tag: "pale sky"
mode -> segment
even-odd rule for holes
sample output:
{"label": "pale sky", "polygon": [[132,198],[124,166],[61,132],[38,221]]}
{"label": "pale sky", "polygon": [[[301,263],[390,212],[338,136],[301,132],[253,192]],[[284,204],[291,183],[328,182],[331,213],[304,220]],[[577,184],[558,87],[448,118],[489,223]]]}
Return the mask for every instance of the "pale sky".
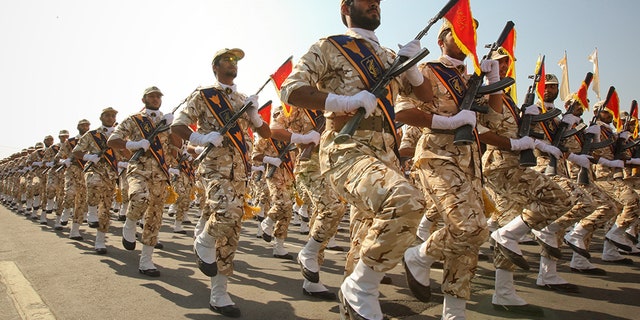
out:
{"label": "pale sky", "polygon": [[[144,88],[155,85],[164,92],[163,111],[168,113],[199,85],[211,85],[215,80],[210,65],[213,54],[223,47],[237,47],[245,50],[246,56],[239,64],[238,89],[247,94],[254,94],[284,60],[293,54],[294,64],[319,37],[345,32],[339,16],[339,0],[152,0],[105,1],[83,0],[0,0],[0,101],[4,120],[0,130],[0,159],[43,140],[48,133],[56,137],[60,129],[68,129],[75,136],[77,122],[83,118],[90,120],[93,128],[99,127],[99,112],[107,106],[119,110],[118,121],[142,108],[141,97]],[[516,45],[518,97],[521,103],[530,82],[526,76],[533,73],[538,55],[546,54],[546,71],[561,76],[561,71],[557,64],[567,50],[571,90],[576,91],[585,74],[594,67],[586,58],[598,47],[600,75],[600,89],[603,100],[610,85],[616,86],[621,102],[621,110],[628,111],[632,99],[640,99],[636,91],[640,72],[636,56],[639,51],[636,21],[640,0],[605,0],[470,0],[474,17],[479,20],[477,51],[480,57],[488,51],[483,46],[495,41],[507,21],[514,21],[517,34]],[[376,32],[382,44],[394,49],[414,38],[447,1],[443,0],[383,0],[382,5],[382,24]],[[441,22],[437,22],[422,40],[422,45],[432,52],[424,61],[436,59],[440,54],[435,38]],[[278,104],[274,85],[268,84],[260,94],[260,104],[272,99]],[[598,99],[590,89],[589,96],[593,104]]]}

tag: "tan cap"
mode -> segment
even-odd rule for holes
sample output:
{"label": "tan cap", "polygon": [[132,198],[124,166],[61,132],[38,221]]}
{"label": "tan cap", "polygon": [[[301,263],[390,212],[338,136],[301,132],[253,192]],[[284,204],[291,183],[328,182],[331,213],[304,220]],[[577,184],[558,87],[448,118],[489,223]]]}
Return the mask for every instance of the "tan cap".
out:
{"label": "tan cap", "polygon": [[67,130],[63,130],[65,129],[59,131],[59,136],[69,136],[69,131]]}
{"label": "tan cap", "polygon": [[558,78],[553,74],[546,74],[545,77],[545,85],[548,84],[559,84]]}
{"label": "tan cap", "polygon": [[222,55],[229,54],[233,56],[238,60],[241,60],[245,55],[244,51],[238,48],[234,48],[230,49],[229,48],[225,48],[216,52],[212,60],[212,64],[214,64],[220,59]]}
{"label": "tan cap", "polygon": [[35,149],[40,149],[44,148],[44,143],[42,142],[37,142],[35,145]]}
{"label": "tan cap", "polygon": [[509,57],[509,55],[507,51],[502,47],[497,47],[499,48],[491,52],[491,54],[490,59],[495,60],[499,60],[505,57]]}
{"label": "tan cap", "polygon": [[52,135],[48,135],[44,137],[44,140],[50,139],[54,139]]}
{"label": "tan cap", "polygon": [[107,107],[102,110],[101,115],[105,113],[112,113],[116,114],[119,112],[111,107]]}
{"label": "tan cap", "polygon": [[143,93],[143,99],[147,94],[156,92],[160,93],[161,96],[163,96],[163,94],[158,87],[154,86],[153,86],[146,88]]}
{"label": "tan cap", "polygon": [[79,125],[85,124],[89,124],[90,126],[90,122],[86,119],[83,119],[79,121],[78,124]]}

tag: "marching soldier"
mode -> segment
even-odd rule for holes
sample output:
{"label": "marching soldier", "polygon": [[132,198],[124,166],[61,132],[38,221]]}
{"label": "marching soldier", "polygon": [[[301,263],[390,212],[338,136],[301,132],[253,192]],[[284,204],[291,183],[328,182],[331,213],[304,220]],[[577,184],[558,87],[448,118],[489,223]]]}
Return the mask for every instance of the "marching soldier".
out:
{"label": "marching soldier", "polygon": [[58,154],[63,145],[69,137],[69,132],[66,130],[59,130],[59,142],[46,149],[43,159],[45,162],[47,178],[46,189],[46,201],[45,210],[47,214],[52,213],[55,208],[56,214],[54,228],[56,230],[62,230],[61,217],[63,205],[64,189],[64,171],[56,171],[57,167],[56,165],[58,158]]}
{"label": "marching soldier", "polygon": [[124,248],[128,250],[134,250],[136,246],[136,222],[140,219],[144,219],[143,230],[141,238],[142,246],[138,269],[140,273],[152,277],[160,277],[160,272],[153,263],[153,254],[154,248],[158,243],[158,235],[162,222],[163,209],[169,181],[167,158],[172,156],[169,150],[170,130],[164,130],[152,138],[152,134],[163,121],[168,126],[173,120],[173,113],[163,114],[159,109],[162,103],[163,94],[158,87],[153,86],[144,90],[142,98],[144,109],[140,112],[129,116],[120,123],[108,139],[107,145],[125,156],[141,151],[141,156],[134,162],[129,162],[126,173],[129,186],[129,206],[122,232],[122,243]]}
{"label": "marching soldier", "polygon": [[[214,311],[230,317],[239,317],[242,311],[236,306],[227,292],[228,277],[233,273],[233,259],[238,245],[250,164],[248,145],[250,141],[246,131],[248,123],[261,137],[270,137],[269,126],[258,113],[258,99],[256,95],[248,97],[238,92],[234,80],[238,72],[237,64],[245,55],[239,48],[219,50],[214,56],[212,63],[212,70],[218,82],[212,86],[201,88],[191,95],[185,108],[180,112],[171,128],[177,135],[196,146],[209,146],[210,152],[206,154],[197,169],[203,181],[206,192],[206,204],[198,224],[203,230],[195,235],[194,248],[197,263],[201,271],[211,278],[210,308]],[[226,120],[243,106],[249,103],[253,104],[237,123],[231,127],[223,137],[219,132],[226,124]],[[197,131],[193,132],[188,126],[197,123]]]}
{"label": "marching soldier", "polygon": [[101,126],[97,129],[89,131],[82,136],[77,144],[72,151],[75,158],[82,159],[87,162],[85,170],[85,178],[87,190],[87,199],[88,209],[87,220],[90,228],[97,228],[95,244],[95,252],[98,254],[107,254],[106,237],[110,224],[110,208],[113,200],[115,189],[115,181],[118,176],[118,156],[114,150],[107,146],[107,139],[113,133],[116,120],[117,111],[110,107],[102,110],[100,117],[101,122]]}
{"label": "marching soldier", "polygon": [[[402,259],[402,254],[415,238],[416,226],[425,204],[420,191],[411,185],[400,170],[398,158],[394,151],[396,147],[393,112],[395,95],[401,90],[407,93],[412,90],[421,100],[430,101],[432,97],[427,81],[415,66],[411,68],[390,84],[390,99],[383,97],[379,100],[367,90],[372,88],[376,79],[384,69],[390,66],[396,56],[391,50],[381,46],[374,31],[380,24],[380,1],[350,0],[340,0],[340,11],[343,23],[349,28],[345,34],[319,40],[301,58],[281,88],[281,99],[286,103],[299,107],[315,110],[323,110],[326,118],[326,128],[321,137],[319,161],[321,173],[330,181],[334,191],[342,196],[352,205],[351,228],[352,244],[346,271],[347,276],[341,286],[343,302],[352,319],[383,319],[378,298],[379,286],[385,271],[392,269]],[[359,107],[366,109],[365,117],[347,144],[336,144],[334,138]],[[420,50],[420,44],[417,39],[400,48],[399,55],[413,58]],[[364,60],[370,62],[368,69],[360,67]],[[386,106],[378,109],[378,102]]]}

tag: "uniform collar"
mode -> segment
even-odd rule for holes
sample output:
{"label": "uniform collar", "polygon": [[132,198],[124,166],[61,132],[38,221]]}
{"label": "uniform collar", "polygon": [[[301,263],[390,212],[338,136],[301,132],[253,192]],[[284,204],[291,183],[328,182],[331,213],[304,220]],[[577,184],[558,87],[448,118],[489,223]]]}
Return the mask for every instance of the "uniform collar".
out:
{"label": "uniform collar", "polygon": [[235,84],[232,85],[228,85],[217,82],[214,86],[216,87],[227,94],[228,95],[237,92],[237,88]]}
{"label": "uniform collar", "polygon": [[374,31],[364,29],[360,28],[349,28],[345,34],[356,38],[360,38],[364,39],[368,41],[372,44],[379,47],[380,45],[379,41]]}

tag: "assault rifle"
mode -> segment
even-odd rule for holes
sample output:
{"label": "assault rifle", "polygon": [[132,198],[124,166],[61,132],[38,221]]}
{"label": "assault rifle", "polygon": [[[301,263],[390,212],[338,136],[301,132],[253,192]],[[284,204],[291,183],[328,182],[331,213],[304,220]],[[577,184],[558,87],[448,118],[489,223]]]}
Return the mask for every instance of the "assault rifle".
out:
{"label": "assault rifle", "polygon": [[[429,54],[429,50],[424,48],[415,56],[410,58],[398,55],[390,67],[386,69],[382,75],[369,91],[378,98],[384,96],[387,92],[386,88],[393,79],[412,67]],[[343,127],[339,134],[335,137],[334,142],[340,144],[347,142],[355,132],[365,115],[365,108],[359,108],[355,114]],[[458,0],[450,0],[434,17],[429,20],[427,26],[417,34],[414,40],[420,40],[436,22],[447,14],[450,9],[457,4]]]}
{"label": "assault rifle", "polygon": [[[640,143],[640,140],[635,140],[626,144],[625,143],[625,139],[618,137],[615,144],[614,149],[614,159],[619,160],[629,160],[625,159],[624,152],[626,150],[634,147]],[[638,105],[636,100],[633,100],[630,111],[625,120],[625,123],[621,131],[621,132],[630,131],[630,127],[631,115],[635,112],[637,112]]]}
{"label": "assault rifle", "polygon": [[[552,140],[551,145],[556,147],[560,147],[561,141],[572,135],[577,133],[577,130],[573,130],[573,132],[566,134],[569,129],[567,123],[561,121],[557,128],[555,132]],[[546,176],[547,175],[553,176],[557,174],[557,160],[554,156],[550,156],[550,160],[545,172]],[[567,108],[567,112],[563,115],[573,114],[575,107],[580,103],[575,99],[572,104]],[[588,72],[585,77],[584,82],[588,88],[593,78],[593,74],[590,72]]]}
{"label": "assault rifle", "polygon": [[[480,105],[476,103],[476,98],[483,95],[503,90],[516,82],[513,78],[506,77],[495,83],[486,86],[482,86],[485,74],[482,72],[479,74],[474,73],[467,82],[467,89],[460,105],[460,110],[469,110],[482,113],[488,113],[488,106],[484,105]],[[475,142],[472,125],[465,125],[456,129],[454,133],[454,145],[467,145]],[[499,48],[504,42],[514,26],[513,21],[508,21],[502,31],[497,41],[490,45],[488,45],[489,51],[483,60],[490,58],[491,54]]]}
{"label": "assault rifle", "polygon": [[[284,160],[284,159],[288,153],[296,148],[295,144],[291,143],[289,143],[278,155],[278,159],[282,161]],[[278,167],[271,165],[270,164],[266,177],[267,179],[272,178],[275,172],[275,171]]]}

